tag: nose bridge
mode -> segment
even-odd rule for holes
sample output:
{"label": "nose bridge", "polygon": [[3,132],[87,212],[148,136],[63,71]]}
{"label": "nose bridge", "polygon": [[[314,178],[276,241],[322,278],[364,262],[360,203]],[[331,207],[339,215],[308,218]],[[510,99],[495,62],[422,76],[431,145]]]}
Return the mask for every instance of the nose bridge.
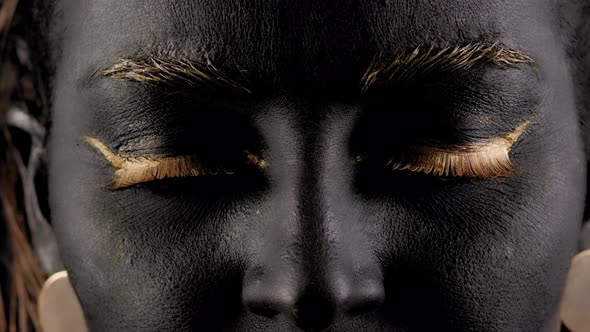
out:
{"label": "nose bridge", "polygon": [[[298,151],[296,167],[285,173],[289,180],[283,181],[278,191],[282,193],[274,204],[277,208],[265,231],[270,236],[261,241],[260,255],[247,273],[244,281],[243,298],[246,306],[255,314],[270,317],[281,315],[293,320],[300,329],[318,331],[330,325],[334,318],[343,313],[361,313],[371,310],[384,300],[380,278],[370,274],[377,269],[358,268],[353,248],[359,247],[351,244],[356,237],[344,233],[354,216],[346,211],[351,205],[341,203],[347,195],[342,181],[333,181],[334,164],[341,163],[333,151],[341,151],[321,138],[305,137],[302,146]],[[359,275],[370,279],[372,281],[359,280]]]}
{"label": "nose bridge", "polygon": [[346,215],[345,211],[336,211],[344,206],[333,203],[342,199],[346,194],[346,189],[340,187],[341,183],[329,181],[333,169],[327,166],[339,162],[340,156],[335,155],[330,137],[330,133],[319,130],[309,130],[313,126],[319,127],[323,125],[322,121],[314,121],[303,126],[306,130],[321,134],[314,136],[302,135],[301,166],[293,175],[293,219],[295,233],[293,237],[286,239],[288,247],[292,256],[287,260],[298,275],[298,293],[297,301],[301,301],[309,293],[317,293],[316,295],[326,297],[333,297],[335,281],[342,279],[346,263],[350,258],[346,249],[347,244],[342,242],[342,226],[346,221],[335,217]]}
{"label": "nose bridge", "polygon": [[308,131],[310,126],[318,126],[312,131],[319,134],[315,137],[311,136],[305,137],[301,157],[304,162],[295,180],[294,193],[298,233],[293,245],[300,249],[299,265],[308,287],[317,287],[332,292],[339,291],[333,288],[352,272],[351,260],[354,253],[349,251],[351,242],[355,241],[354,237],[346,236],[348,228],[354,221],[354,212],[348,203],[350,189],[344,179],[350,165],[347,161],[347,138],[350,125],[344,118],[325,117],[304,126]]}
{"label": "nose bridge", "polygon": [[334,217],[335,212],[328,196],[331,190],[326,187],[324,169],[320,163],[309,163],[301,176],[297,193],[297,223],[299,227],[298,235],[292,244],[300,255],[293,260],[297,264],[296,269],[299,275],[296,301],[291,304],[291,314],[299,327],[305,330],[320,330],[329,325],[336,315],[340,312],[349,294],[342,292],[351,289],[350,271],[348,271],[350,257],[346,251],[346,244],[341,242],[340,229]]}
{"label": "nose bridge", "polygon": [[[333,226],[333,214],[328,206],[327,189],[322,181],[324,173],[320,162],[306,164],[299,176],[296,192],[296,222],[298,226],[298,234],[292,245],[296,247],[300,255],[298,261],[300,268],[307,276],[307,283],[324,283],[328,273],[332,270],[330,258],[338,256],[333,252],[339,250],[338,231]],[[313,156],[306,157],[307,160],[314,160]]]}
{"label": "nose bridge", "polygon": [[[318,330],[317,327],[328,326],[336,313],[341,302],[335,291],[334,287],[342,277],[336,274],[343,254],[338,253],[341,248],[338,233],[334,226],[333,214],[328,205],[327,191],[322,182],[322,170],[316,162],[309,162],[303,164],[290,174],[290,180],[283,183],[285,187],[279,190],[289,193],[281,195],[276,205],[281,209],[288,207],[289,211],[279,210],[274,215],[279,218],[271,220],[267,229],[270,236],[265,239],[254,266],[247,272],[244,283],[243,296],[244,301],[251,311],[259,315],[270,317],[281,315],[296,322],[299,327],[305,330]],[[310,160],[309,156],[303,156],[301,160]]]}

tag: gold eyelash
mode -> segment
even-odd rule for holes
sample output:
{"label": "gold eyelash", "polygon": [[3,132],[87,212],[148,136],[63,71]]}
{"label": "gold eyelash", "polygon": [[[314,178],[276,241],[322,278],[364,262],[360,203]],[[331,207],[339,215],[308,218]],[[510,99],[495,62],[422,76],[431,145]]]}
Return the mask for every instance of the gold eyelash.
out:
{"label": "gold eyelash", "polygon": [[509,156],[511,148],[529,125],[531,120],[527,120],[511,133],[497,138],[462,146],[444,147],[425,146],[413,148],[407,153],[395,159],[390,160],[388,164],[393,171],[408,171],[438,176],[480,178],[488,178],[507,177],[515,174],[516,170]]}
{"label": "gold eyelash", "polygon": [[[84,137],[84,140],[94,147],[116,168],[114,176],[109,189],[115,190],[122,189],[138,184],[143,183],[171,178],[188,177],[206,175],[221,174],[218,172],[205,169],[193,156],[164,157],[152,156],[144,156],[136,157],[117,154],[110,150],[106,145],[96,138],[90,137]],[[246,162],[265,170],[268,166],[266,161],[246,151]],[[223,174],[233,174],[232,172],[224,171]]]}

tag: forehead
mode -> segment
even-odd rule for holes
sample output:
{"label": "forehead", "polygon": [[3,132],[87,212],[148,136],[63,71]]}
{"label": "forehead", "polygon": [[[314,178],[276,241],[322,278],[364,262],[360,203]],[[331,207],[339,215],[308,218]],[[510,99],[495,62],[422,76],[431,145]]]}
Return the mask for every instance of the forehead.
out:
{"label": "forehead", "polygon": [[535,45],[539,45],[538,37],[547,36],[548,23],[547,14],[551,12],[549,1],[529,0],[518,1],[498,0],[442,0],[419,1],[412,0],[390,1],[328,0],[324,1],[310,0],[291,1],[249,0],[224,1],[214,0],[124,0],[61,0],[65,46],[79,55],[78,65],[103,66],[119,58],[152,54],[201,60],[207,58],[223,64],[277,76],[289,75],[334,77],[357,72],[365,68],[377,54],[410,49],[420,44],[433,45],[463,44],[480,40],[494,40],[534,52]]}

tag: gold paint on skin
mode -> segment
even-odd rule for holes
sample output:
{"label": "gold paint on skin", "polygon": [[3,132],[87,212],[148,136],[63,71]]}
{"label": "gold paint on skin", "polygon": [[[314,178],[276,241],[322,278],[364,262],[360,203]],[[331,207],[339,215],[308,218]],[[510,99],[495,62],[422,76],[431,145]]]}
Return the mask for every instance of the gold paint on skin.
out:
{"label": "gold paint on skin", "polygon": [[248,163],[252,165],[254,165],[261,169],[266,169],[268,168],[268,164],[265,160],[258,156],[253,154],[249,151],[245,151],[245,155]]}
{"label": "gold paint on skin", "polygon": [[[479,178],[494,178],[514,175],[516,171],[509,154],[512,147],[530,124],[532,120],[527,120],[510,133],[503,136],[465,145],[441,147],[433,146],[423,146],[410,148],[407,153],[390,160],[388,164],[392,171],[407,171],[437,176]],[[114,190],[123,189],[138,184],[161,179],[219,174],[206,169],[192,156],[163,157],[159,156],[128,156],[120,154],[114,152],[98,139],[93,137],[84,137],[84,140],[97,149],[116,169],[112,182],[109,188]],[[260,169],[268,169],[268,163],[260,157],[245,150],[245,163],[256,166]],[[357,163],[366,160],[367,156],[363,155],[356,158]]]}
{"label": "gold paint on skin", "polygon": [[[97,138],[91,137],[84,137],[84,140],[97,149],[112,165],[116,170],[111,184],[108,188],[113,190],[122,189],[138,184],[163,179],[195,176],[221,174],[217,172],[205,169],[193,156],[162,157],[160,156],[127,156],[115,153]],[[256,166],[262,169],[266,169],[268,165],[266,161],[246,151],[246,163]],[[233,174],[230,172],[225,172],[222,174]]]}
{"label": "gold paint on skin", "polygon": [[483,62],[487,62],[505,66],[523,64],[535,65],[534,60],[528,55],[520,51],[512,49],[500,43],[487,43],[481,42],[459,47],[448,46],[440,48],[419,46],[411,53],[394,55],[392,61],[373,63],[362,78],[362,91],[366,92],[370,87],[382,81],[399,80],[409,80],[428,73],[434,70],[441,71],[466,71]]}
{"label": "gold paint on skin", "polygon": [[509,151],[532,121],[527,120],[512,132],[503,136],[475,143],[458,146],[445,147],[425,146],[412,148],[409,152],[398,158],[389,162],[391,169],[395,171],[408,171],[438,176],[478,178],[492,178],[512,176],[517,172],[509,156]]}

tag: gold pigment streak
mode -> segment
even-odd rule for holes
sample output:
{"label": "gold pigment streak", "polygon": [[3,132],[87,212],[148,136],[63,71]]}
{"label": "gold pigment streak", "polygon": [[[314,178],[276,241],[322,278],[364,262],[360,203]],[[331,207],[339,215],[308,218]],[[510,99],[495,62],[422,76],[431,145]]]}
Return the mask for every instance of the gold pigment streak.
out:
{"label": "gold pigment streak", "polygon": [[[406,171],[429,174],[439,176],[482,178],[491,178],[511,176],[515,173],[515,168],[510,159],[509,154],[512,147],[530,124],[531,120],[527,120],[510,133],[503,136],[486,140],[481,142],[458,146],[443,147],[429,146],[414,147],[400,157],[390,160],[388,164],[395,171]],[[109,189],[121,189],[142,183],[170,178],[185,177],[214,174],[201,166],[193,156],[166,157],[150,156],[127,156],[115,153],[97,138],[84,136],[84,140],[97,149],[112,165],[116,170]],[[268,169],[268,163],[260,157],[245,150],[246,163],[262,169]],[[366,155],[356,161],[366,160]]]}
{"label": "gold pigment streak", "polygon": [[[219,173],[209,171],[200,165],[196,158],[189,156],[168,157],[150,156],[126,156],[115,153],[97,138],[91,137],[84,137],[84,140],[97,149],[112,165],[116,170],[111,184],[108,188],[113,190],[126,188],[138,184],[158,180],[172,178],[219,174]],[[262,169],[266,169],[269,166],[265,160],[246,151],[246,163],[256,166]],[[228,172],[224,174],[232,174]]]}
{"label": "gold pigment streak", "polygon": [[481,178],[493,178],[510,176],[515,174],[516,170],[510,159],[509,153],[512,147],[532,121],[527,120],[512,132],[506,135],[481,142],[458,146],[445,147],[425,146],[412,148],[409,152],[397,158],[390,160],[389,164],[394,171],[406,171],[429,174],[439,176]]}

